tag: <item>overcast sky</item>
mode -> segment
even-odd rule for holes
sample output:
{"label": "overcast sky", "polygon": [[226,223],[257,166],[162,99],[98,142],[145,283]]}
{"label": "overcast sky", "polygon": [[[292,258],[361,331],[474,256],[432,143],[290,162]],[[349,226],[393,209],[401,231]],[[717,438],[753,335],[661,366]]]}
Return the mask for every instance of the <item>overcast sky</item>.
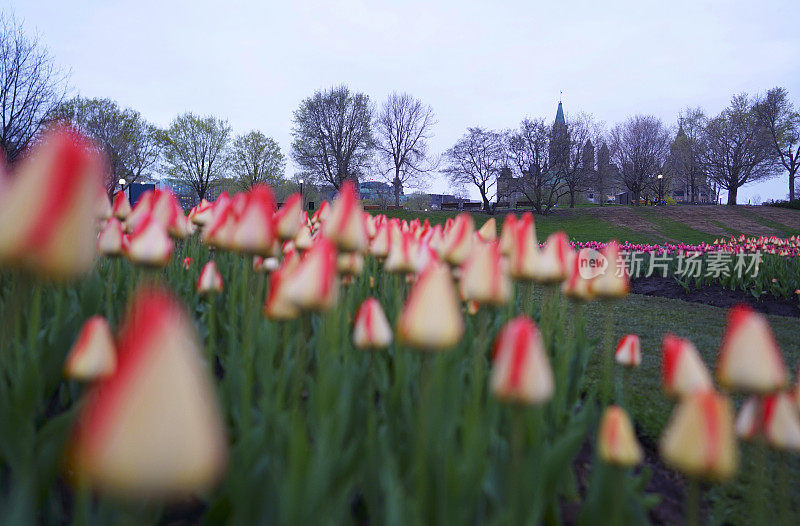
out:
{"label": "overcast sky", "polygon": [[[331,1],[327,2],[153,1],[11,1],[12,9],[30,32],[37,31],[58,63],[70,69],[73,91],[87,97],[109,97],[136,109],[155,124],[165,126],[175,115],[187,111],[227,118],[237,133],[256,128],[278,140],[287,159],[290,151],[292,111],[317,89],[345,83],[381,103],[392,90],[407,91],[433,107],[438,119],[431,150],[439,153],[453,144],[469,127],[512,128],[525,116],[554,118],[560,90],[567,114],[586,112],[610,126],[636,113],[654,114],[673,127],[682,108],[698,105],[716,115],[736,92],[756,93],[781,84],[796,103],[800,102],[800,1],[699,1],[467,1]],[[746,187],[738,193],[740,204],[757,195],[764,199],[786,197],[788,184],[785,173],[779,179]],[[431,190],[447,191],[445,182],[436,182]],[[291,176],[297,168],[289,160],[286,174]]]}

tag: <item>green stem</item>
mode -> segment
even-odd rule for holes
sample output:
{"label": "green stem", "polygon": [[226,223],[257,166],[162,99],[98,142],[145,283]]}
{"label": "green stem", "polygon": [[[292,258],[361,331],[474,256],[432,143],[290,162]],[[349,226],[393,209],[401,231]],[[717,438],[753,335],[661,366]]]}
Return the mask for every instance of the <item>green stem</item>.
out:
{"label": "green stem", "polygon": [[686,508],[686,522],[687,526],[698,526],[699,524],[700,500],[701,494],[698,480],[695,478],[689,478],[687,481]]}
{"label": "green stem", "polygon": [[613,367],[613,358],[614,354],[613,343],[614,321],[614,312],[611,304],[606,302],[602,306],[605,313],[605,329],[603,342],[601,351],[603,368],[602,371],[602,378],[601,401],[603,406],[607,405],[611,402],[612,396],[614,370]]}

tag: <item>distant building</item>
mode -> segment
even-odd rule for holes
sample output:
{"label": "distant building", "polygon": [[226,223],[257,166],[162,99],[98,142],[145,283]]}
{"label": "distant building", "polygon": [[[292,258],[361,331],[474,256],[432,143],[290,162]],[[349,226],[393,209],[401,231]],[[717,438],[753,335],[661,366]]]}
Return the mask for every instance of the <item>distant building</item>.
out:
{"label": "distant building", "polygon": [[[394,188],[390,185],[386,183],[377,181],[367,181],[359,183],[359,190],[360,198],[365,201],[388,202],[394,203]],[[401,203],[406,200],[401,189],[400,197]]]}

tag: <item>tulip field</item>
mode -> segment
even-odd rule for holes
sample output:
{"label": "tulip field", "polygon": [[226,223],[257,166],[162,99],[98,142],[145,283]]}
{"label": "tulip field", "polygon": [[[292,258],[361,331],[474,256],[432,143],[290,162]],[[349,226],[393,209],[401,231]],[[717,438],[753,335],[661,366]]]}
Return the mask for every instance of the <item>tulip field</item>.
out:
{"label": "tulip field", "polygon": [[442,223],[364,213],[352,184],[344,182],[335,200],[308,213],[299,194],[279,205],[265,185],[182,210],[169,190],[149,191],[132,208],[123,192],[109,199],[101,187],[103,163],[84,138],[68,128],[53,128],[0,187],[0,524],[45,524],[797,524],[800,519],[800,392],[797,382],[799,318],[763,315],[744,304],[727,309],[631,294],[631,252],[644,250],[646,258],[696,252],[706,263],[722,254],[763,254],[759,277],[686,279],[687,288],[719,283],[728,288],[797,301],[800,237],[738,237],[700,244],[639,247],[625,242],[575,242],[566,231],[554,231],[541,244],[531,213],[491,218],[477,226],[469,213],[453,214]]}

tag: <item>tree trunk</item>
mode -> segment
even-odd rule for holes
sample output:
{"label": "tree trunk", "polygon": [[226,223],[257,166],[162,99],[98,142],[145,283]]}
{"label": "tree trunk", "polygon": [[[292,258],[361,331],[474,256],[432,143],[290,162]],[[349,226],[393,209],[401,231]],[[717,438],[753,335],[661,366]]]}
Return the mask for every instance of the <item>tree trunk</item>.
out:
{"label": "tree trunk", "polygon": [[789,171],[789,200],[792,201],[795,199],[795,182],[796,172]]}
{"label": "tree trunk", "polygon": [[728,193],[727,204],[728,206],[732,206],[736,205],[738,189],[738,187],[733,187],[728,189]]}
{"label": "tree trunk", "polygon": [[634,206],[638,206],[639,205],[640,193],[639,191],[635,191],[634,193],[633,191],[633,202]]}
{"label": "tree trunk", "polygon": [[570,208],[574,208],[575,206],[575,191],[571,189],[570,190]]}
{"label": "tree trunk", "polygon": [[401,183],[398,177],[396,176],[393,181],[395,205],[398,209],[400,205],[399,197],[400,199],[400,187]]}

